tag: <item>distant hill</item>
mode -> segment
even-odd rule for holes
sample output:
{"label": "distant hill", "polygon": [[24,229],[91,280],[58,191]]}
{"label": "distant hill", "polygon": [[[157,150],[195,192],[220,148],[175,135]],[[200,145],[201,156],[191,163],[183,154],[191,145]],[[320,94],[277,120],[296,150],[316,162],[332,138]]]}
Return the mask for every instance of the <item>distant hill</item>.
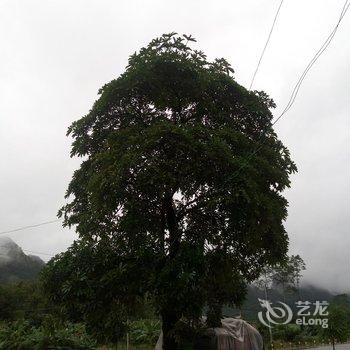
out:
{"label": "distant hill", "polygon": [[0,237],[0,283],[6,283],[15,282],[23,280],[28,280],[35,279],[45,264],[44,261],[37,256],[31,255],[26,255],[20,247],[11,239],[7,237]]}
{"label": "distant hill", "polygon": [[[313,286],[304,285],[296,292],[283,293],[281,289],[275,288],[268,291],[268,300],[274,303],[280,302],[284,302],[294,309],[295,309],[295,302],[300,300],[313,302],[318,301],[331,301],[336,295],[324,289]],[[242,313],[244,318],[251,320],[257,319],[258,312],[262,310],[260,305],[258,299],[266,299],[265,292],[253,285],[248,287],[248,291],[244,305],[242,307]],[[225,316],[235,316],[239,315],[240,311],[236,309],[225,307],[223,311]]]}

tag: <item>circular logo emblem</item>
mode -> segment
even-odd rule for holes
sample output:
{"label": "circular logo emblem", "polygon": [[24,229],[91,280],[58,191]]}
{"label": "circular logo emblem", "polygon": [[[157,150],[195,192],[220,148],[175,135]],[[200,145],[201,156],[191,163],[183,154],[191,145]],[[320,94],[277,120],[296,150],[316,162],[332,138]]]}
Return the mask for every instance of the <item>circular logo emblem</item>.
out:
{"label": "circular logo emblem", "polygon": [[258,312],[258,317],[260,322],[267,327],[272,328],[274,325],[283,324],[281,325],[290,323],[293,317],[293,312],[290,307],[286,304],[282,302],[278,302],[279,306],[273,306],[272,303],[266,300],[259,299],[260,305],[266,310]]}

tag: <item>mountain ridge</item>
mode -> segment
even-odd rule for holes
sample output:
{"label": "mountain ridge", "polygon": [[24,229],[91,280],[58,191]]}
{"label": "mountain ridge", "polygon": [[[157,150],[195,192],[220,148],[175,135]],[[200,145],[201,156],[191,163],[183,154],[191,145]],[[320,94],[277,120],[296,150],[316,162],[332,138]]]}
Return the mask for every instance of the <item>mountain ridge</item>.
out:
{"label": "mountain ridge", "polygon": [[35,255],[26,255],[23,251],[21,247],[14,242],[11,238],[5,236],[0,238],[0,283],[8,283],[17,282],[25,280],[32,280],[36,278],[46,263],[39,257]]}

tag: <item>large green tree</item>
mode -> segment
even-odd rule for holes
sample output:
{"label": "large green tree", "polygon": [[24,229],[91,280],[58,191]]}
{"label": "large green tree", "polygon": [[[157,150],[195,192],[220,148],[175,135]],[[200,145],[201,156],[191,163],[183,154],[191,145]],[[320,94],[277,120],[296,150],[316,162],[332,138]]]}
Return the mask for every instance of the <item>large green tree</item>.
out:
{"label": "large green tree", "polygon": [[[221,308],[224,303],[239,304],[245,296],[245,284],[257,278],[264,266],[283,260],[287,251],[288,239],[283,223],[287,215],[287,202],[281,193],[290,183],[289,176],[296,168],[287,149],[278,138],[273,129],[271,108],[276,105],[264,92],[248,91],[233,79],[233,70],[225,59],[209,61],[203,52],[195,50],[189,46],[195,39],[170,33],[154,40],[146,47],[131,56],[125,72],[100,89],[100,96],[88,114],[71,125],[68,132],[74,139],[71,155],[82,157],[81,167],[75,172],[66,194],[70,201],[61,210],[66,225],[75,225],[82,244],[102,253],[98,247],[102,244],[109,247],[108,257],[114,254],[114,266],[123,266],[116,275],[125,274],[129,288],[125,288],[124,294],[152,295],[161,316],[166,350],[179,348],[173,330],[181,317],[193,319],[200,317],[204,304],[209,306],[209,324],[214,325],[219,321]],[[112,281],[114,275],[102,268],[100,274]],[[58,257],[50,263],[51,272],[61,263]],[[122,300],[119,293],[108,293],[110,300]]]}

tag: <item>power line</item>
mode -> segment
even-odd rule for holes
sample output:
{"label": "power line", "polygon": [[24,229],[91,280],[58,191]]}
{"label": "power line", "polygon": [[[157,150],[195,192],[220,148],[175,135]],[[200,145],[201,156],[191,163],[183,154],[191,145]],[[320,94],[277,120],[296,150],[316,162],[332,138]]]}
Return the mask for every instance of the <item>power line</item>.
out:
{"label": "power line", "polygon": [[25,249],[22,249],[23,251],[33,254],[45,255],[50,257],[54,257],[56,254],[49,253],[39,252],[29,250]]}
{"label": "power line", "polygon": [[[350,0],[346,0],[343,7],[338,21],[335,27],[332,32],[322,46],[315,55],[308,65],[299,79],[298,83],[294,89],[290,100],[285,108],[279,117],[272,122],[271,126],[274,126],[287,112],[291,108],[295,101],[299,91],[301,85],[306,76],[309,71],[329,45],[334,37],[339,27],[341,22],[349,9],[350,5]],[[243,164],[236,170],[228,180],[232,180],[236,176],[238,175],[243,168],[247,166],[250,160],[263,146],[263,144],[261,144],[243,160]]]}
{"label": "power line", "polygon": [[[338,30],[338,29],[350,6],[350,0],[346,0],[344,4],[338,21],[336,25],[331,33],[321,47],[317,52],[309,63],[300,77],[293,91],[290,99],[282,113],[273,121],[271,126],[273,126],[288,112],[295,102],[302,83],[304,80],[307,74],[319,58],[329,46]],[[250,158],[254,156],[264,145],[260,145],[250,154],[246,160],[245,164],[242,164],[240,168],[235,172],[238,173],[247,165]]]}
{"label": "power line", "polygon": [[[272,122],[272,126],[276,124],[289,110],[293,105],[296,99],[302,83],[304,80],[307,74],[320,57],[328,47],[332,41],[337,32],[342,21],[350,7],[350,0],[346,0],[343,6],[341,14],[337,23],[335,27],[331,33],[327,38],[321,47],[314,56],[309,63],[303,72],[294,88],[289,101],[286,106],[281,115]],[[281,8],[283,4],[284,0],[282,0],[279,6],[276,14],[267,40],[261,55],[250,86],[250,90],[255,78],[270,39]],[[25,226],[10,230],[0,232],[0,235],[16,232],[54,223],[61,221],[60,219],[44,222],[37,224]],[[257,148],[248,156],[248,160],[253,156],[261,149],[262,145]],[[233,175],[237,174],[247,163],[246,161]],[[37,253],[37,254],[52,255],[45,253]]]}
{"label": "power line", "polygon": [[54,223],[61,221],[60,219],[55,219],[57,220],[53,220],[40,223],[32,225],[25,226],[9,230],[5,231],[1,231],[0,234],[1,235],[16,232],[29,229],[38,227]]}
{"label": "power line", "polygon": [[[55,223],[61,221],[60,219],[55,219],[57,220],[53,220],[40,223],[32,225],[29,225],[5,231],[1,231],[0,234],[1,235],[16,232],[29,229],[38,227]],[[20,248],[24,251],[33,254],[37,254],[44,255],[52,257],[56,255],[54,254],[42,252],[33,251],[22,248]],[[9,247],[5,246],[0,246],[1,247],[7,248]]]}
{"label": "power line", "polygon": [[[33,251],[27,249],[21,248],[23,247],[18,246],[21,250],[29,253],[45,255],[53,257],[54,256],[56,255],[54,254],[41,252]],[[7,245],[0,245],[0,248],[6,248],[10,249],[11,248]],[[1,254],[0,252],[0,255],[7,256],[6,254]]]}
{"label": "power line", "polygon": [[307,74],[320,57],[325,51],[329,46],[337,32],[342,21],[348,10],[349,10],[350,4],[349,0],[346,0],[342,9],[342,11],[338,21],[336,25],[331,33],[324,42],[320,48],[310,61],[309,63],[301,75],[298,81],[293,90],[290,98],[286,106],[280,115],[271,125],[275,125],[289,110],[294,104],[299,92],[301,86]]}
{"label": "power line", "polygon": [[267,39],[261,54],[256,68],[251,81],[249,89],[250,91],[252,87],[256,76],[260,66],[266,50],[272,35],[277,19],[284,1],[285,0],[281,0],[280,4],[277,10],[276,14],[274,18],[273,23],[271,28]]}

